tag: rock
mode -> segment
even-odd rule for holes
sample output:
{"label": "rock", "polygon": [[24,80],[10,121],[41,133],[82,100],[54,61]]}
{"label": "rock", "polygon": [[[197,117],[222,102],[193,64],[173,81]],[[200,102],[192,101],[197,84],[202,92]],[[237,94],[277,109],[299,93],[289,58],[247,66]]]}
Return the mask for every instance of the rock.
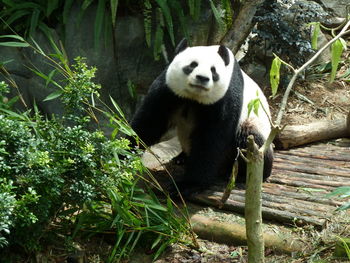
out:
{"label": "rock", "polygon": [[344,18],[346,17],[346,6],[349,5],[349,0],[319,0],[320,3],[325,7],[326,11],[327,11],[339,17]]}

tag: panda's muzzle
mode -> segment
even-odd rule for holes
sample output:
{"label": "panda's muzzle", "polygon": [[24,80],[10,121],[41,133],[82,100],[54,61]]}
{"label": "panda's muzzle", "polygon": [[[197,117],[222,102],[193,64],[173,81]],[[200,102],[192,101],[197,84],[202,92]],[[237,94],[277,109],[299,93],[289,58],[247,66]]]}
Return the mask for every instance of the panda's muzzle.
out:
{"label": "panda's muzzle", "polygon": [[190,84],[191,87],[197,89],[207,91],[210,89],[206,87],[207,83],[211,80],[208,77],[200,75],[196,75],[195,84]]}

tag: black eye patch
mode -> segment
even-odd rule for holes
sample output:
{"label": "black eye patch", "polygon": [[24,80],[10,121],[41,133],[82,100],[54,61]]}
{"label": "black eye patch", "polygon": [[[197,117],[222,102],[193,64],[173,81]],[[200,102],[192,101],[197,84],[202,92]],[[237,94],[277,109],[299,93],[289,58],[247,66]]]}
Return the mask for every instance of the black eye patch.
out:
{"label": "black eye patch", "polygon": [[193,70],[195,68],[198,66],[198,63],[194,61],[190,63],[190,65],[183,67],[183,72],[187,75],[189,75]]}
{"label": "black eye patch", "polygon": [[213,81],[215,82],[219,80],[219,75],[216,71],[216,69],[213,65],[213,67],[211,67],[212,77]]}

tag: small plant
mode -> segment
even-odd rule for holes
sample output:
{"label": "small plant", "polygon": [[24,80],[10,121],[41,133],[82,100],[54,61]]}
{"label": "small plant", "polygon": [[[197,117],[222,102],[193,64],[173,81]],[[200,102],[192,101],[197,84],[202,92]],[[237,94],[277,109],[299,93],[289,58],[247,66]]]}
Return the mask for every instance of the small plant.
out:
{"label": "small plant", "polygon": [[339,211],[346,210],[350,208],[350,186],[343,186],[337,188],[330,193],[325,196],[329,198],[334,197],[332,198],[336,197],[340,199],[345,200],[345,203],[341,206],[336,209]]}

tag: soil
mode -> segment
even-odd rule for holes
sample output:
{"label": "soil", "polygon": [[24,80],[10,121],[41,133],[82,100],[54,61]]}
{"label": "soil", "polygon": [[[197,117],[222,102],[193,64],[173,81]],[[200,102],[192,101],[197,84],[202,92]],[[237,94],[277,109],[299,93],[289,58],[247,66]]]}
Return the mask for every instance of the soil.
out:
{"label": "soil", "polygon": [[[289,125],[300,125],[326,119],[331,120],[345,117],[349,113],[350,107],[350,86],[349,81],[343,80],[338,80],[331,83],[329,81],[329,74],[325,74],[320,78],[315,78],[319,74],[310,74],[306,79],[298,82],[293,89],[288,100],[287,107],[282,123]],[[278,112],[281,99],[283,95],[281,91],[276,97],[270,100],[270,105],[273,117],[276,117]],[[344,65],[339,71],[339,75],[342,75],[347,71]]]}

